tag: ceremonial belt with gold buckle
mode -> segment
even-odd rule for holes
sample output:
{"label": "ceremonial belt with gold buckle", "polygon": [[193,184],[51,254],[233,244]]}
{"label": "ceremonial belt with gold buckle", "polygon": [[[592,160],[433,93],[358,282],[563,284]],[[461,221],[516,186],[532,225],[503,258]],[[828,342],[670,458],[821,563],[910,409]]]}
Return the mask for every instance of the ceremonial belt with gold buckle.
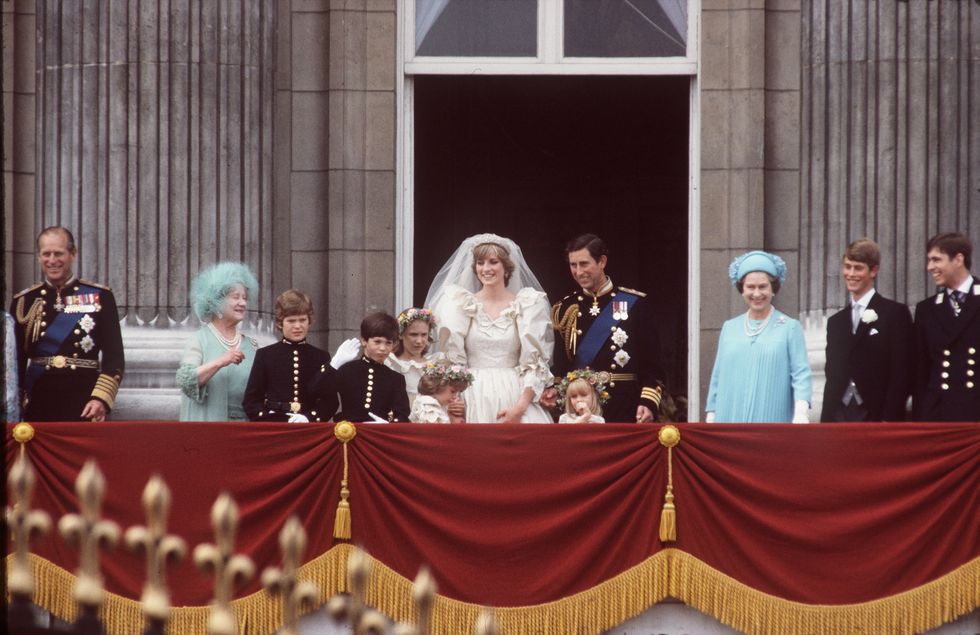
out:
{"label": "ceremonial belt with gold buckle", "polygon": [[267,400],[265,403],[266,408],[272,411],[278,410],[280,411],[296,413],[303,411],[303,404],[297,401],[289,402],[276,402]]}
{"label": "ceremonial belt with gold buckle", "polygon": [[45,370],[53,368],[59,369],[66,368],[74,369],[79,367],[82,368],[99,369],[100,365],[98,360],[74,358],[61,355],[46,357],[35,357],[30,360],[32,365],[44,366]]}
{"label": "ceremonial belt with gold buckle", "polygon": [[638,381],[638,375],[634,373],[610,373],[610,381]]}

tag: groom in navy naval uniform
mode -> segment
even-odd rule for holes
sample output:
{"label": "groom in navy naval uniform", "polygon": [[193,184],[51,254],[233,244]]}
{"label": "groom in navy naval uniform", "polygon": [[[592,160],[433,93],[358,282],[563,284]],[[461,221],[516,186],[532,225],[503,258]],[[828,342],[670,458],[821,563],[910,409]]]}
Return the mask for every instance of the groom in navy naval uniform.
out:
{"label": "groom in navy naval uniform", "polygon": [[827,323],[826,380],[821,421],[901,421],[905,419],[907,402],[911,389],[911,363],[912,321],[908,307],[883,296],[875,290],[874,284],[880,265],[880,249],[874,241],[863,238],[849,244],[842,259],[842,277],[849,294],[849,305],[832,316]]}
{"label": "groom in navy naval uniform", "polygon": [[968,238],[960,233],[942,233],[931,238],[927,244],[927,269],[940,289],[938,293],[918,303],[915,312],[916,371],[913,401],[916,420],[924,421],[980,421],[980,279],[970,273],[972,247]]}
{"label": "groom in navy naval uniform", "polygon": [[609,399],[603,407],[603,416],[608,423],[649,423],[655,420],[659,412],[665,383],[660,354],[660,343],[650,305],[645,293],[628,288],[615,286],[605,271],[608,249],[604,241],[596,235],[584,234],[569,242],[565,249],[570,272],[579,288],[553,305],[551,318],[556,334],[552,369],[559,381],[569,370],[587,368],[608,374]]}

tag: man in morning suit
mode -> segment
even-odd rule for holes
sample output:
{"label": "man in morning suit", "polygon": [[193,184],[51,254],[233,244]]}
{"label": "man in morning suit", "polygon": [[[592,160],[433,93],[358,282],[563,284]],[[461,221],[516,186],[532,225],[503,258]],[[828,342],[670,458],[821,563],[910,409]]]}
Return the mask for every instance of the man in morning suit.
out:
{"label": "man in morning suit", "polygon": [[113,406],[124,370],[124,355],[117,306],[109,287],[75,277],[72,268],[77,253],[73,234],[65,227],[53,226],[43,230],[37,238],[38,258],[43,275],[42,281],[14,295],[10,310],[16,321],[15,329],[21,392],[24,403],[23,417],[25,421],[71,421],[82,420],[103,421]]}
{"label": "man in morning suit", "polygon": [[920,421],[980,421],[980,280],[970,273],[972,248],[969,238],[959,233],[942,233],[931,238],[927,244],[927,269],[940,289],[938,293],[917,303],[914,323],[916,355],[913,402],[915,418]]}
{"label": "man in morning suit", "polygon": [[584,234],[567,243],[566,253],[571,275],[580,287],[552,307],[552,322],[556,333],[553,372],[559,378],[570,370],[588,368],[609,373],[609,400],[603,407],[604,417],[609,423],[652,422],[659,411],[664,385],[659,339],[649,305],[644,293],[614,285],[605,272],[608,259],[608,248],[602,239],[592,234]]}
{"label": "man in morning suit", "polygon": [[912,320],[908,307],[883,296],[873,288],[880,264],[880,249],[874,241],[863,238],[849,244],[842,259],[842,276],[849,295],[849,305],[829,318],[827,326],[826,368],[826,383],[821,421],[901,421],[905,419],[906,405],[911,389]]}

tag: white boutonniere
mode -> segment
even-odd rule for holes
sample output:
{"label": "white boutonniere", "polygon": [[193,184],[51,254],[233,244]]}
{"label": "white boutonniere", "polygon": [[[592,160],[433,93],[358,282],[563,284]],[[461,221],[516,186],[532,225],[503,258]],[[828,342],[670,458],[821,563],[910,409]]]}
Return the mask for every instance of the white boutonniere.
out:
{"label": "white boutonniere", "polygon": [[616,327],[613,332],[611,339],[617,346],[622,347],[628,340],[628,334],[623,329]]}
{"label": "white boutonniere", "polygon": [[874,322],[878,319],[878,314],[872,309],[867,309],[862,312],[860,320],[866,324],[870,324]]}
{"label": "white boutonniere", "polygon": [[625,367],[630,359],[630,355],[624,350],[619,350],[614,356],[614,361],[621,367]]}

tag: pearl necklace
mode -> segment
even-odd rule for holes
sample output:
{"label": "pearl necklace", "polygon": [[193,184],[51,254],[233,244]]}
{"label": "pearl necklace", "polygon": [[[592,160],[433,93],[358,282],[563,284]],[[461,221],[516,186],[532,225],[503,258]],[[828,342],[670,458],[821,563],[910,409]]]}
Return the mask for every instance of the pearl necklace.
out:
{"label": "pearl necklace", "polygon": [[744,333],[749,337],[755,337],[762,333],[768,325],[773,314],[772,307],[765,319],[757,326],[754,327],[750,325],[749,311],[747,311],[744,318],[743,325]]}
{"label": "pearl necklace", "polygon": [[230,349],[239,345],[242,337],[241,333],[236,330],[235,336],[230,339],[223,336],[213,324],[212,322],[208,322],[208,327],[219,342],[223,346],[227,349]]}

